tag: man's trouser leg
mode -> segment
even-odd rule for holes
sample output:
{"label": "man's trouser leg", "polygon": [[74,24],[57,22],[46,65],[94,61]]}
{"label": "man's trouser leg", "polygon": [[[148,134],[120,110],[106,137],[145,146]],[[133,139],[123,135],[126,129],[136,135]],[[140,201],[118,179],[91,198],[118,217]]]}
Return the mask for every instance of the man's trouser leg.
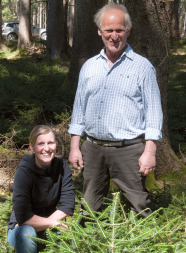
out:
{"label": "man's trouser leg", "polygon": [[[132,206],[137,212],[141,212],[147,207],[150,202],[147,192],[145,188],[145,179],[139,171],[139,159],[142,154],[144,150],[144,143],[136,144],[124,147],[105,147],[101,146],[85,141],[82,147],[82,151],[84,162],[84,170],[83,174],[84,178],[84,197],[92,207],[94,210],[98,210],[101,206],[103,202],[103,198],[107,195],[109,187],[110,178],[116,183],[121,190],[124,196],[128,199]],[[148,210],[144,212],[143,211],[142,216],[146,216],[151,213],[151,210]]]}
{"label": "man's trouser leg", "polygon": [[[144,217],[148,215],[153,212],[147,207],[150,203],[149,195],[145,187],[145,177],[141,175],[139,171],[140,167],[139,166],[139,159],[144,151],[145,143],[140,143],[132,145],[121,148],[116,148],[114,153],[110,148],[107,153],[109,162],[109,170],[111,178],[121,190],[123,194],[129,201],[134,209],[137,213],[142,212],[140,215]],[[143,210],[147,208],[147,210],[143,212]]]}
{"label": "man's trouser leg", "polygon": [[84,169],[83,173],[84,181],[83,189],[84,197],[94,210],[98,210],[101,206],[103,202],[104,197],[107,196],[109,188],[110,180],[109,171],[105,164],[105,153],[104,155],[105,150],[104,148],[95,144],[93,144],[86,140],[83,144],[82,147],[82,152],[84,163]]}

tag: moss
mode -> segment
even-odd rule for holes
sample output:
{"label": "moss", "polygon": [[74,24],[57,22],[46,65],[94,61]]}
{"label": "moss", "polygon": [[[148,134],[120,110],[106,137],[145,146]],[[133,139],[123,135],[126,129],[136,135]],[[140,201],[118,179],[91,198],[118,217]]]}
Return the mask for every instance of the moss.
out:
{"label": "moss", "polygon": [[7,149],[0,145],[0,156],[3,157],[9,157],[10,158],[14,156],[15,154],[15,152],[13,152]]}
{"label": "moss", "polygon": [[158,189],[159,187],[157,182],[155,178],[154,172],[152,172],[148,174],[146,178],[146,184],[145,185],[148,191],[152,190],[153,189]]}

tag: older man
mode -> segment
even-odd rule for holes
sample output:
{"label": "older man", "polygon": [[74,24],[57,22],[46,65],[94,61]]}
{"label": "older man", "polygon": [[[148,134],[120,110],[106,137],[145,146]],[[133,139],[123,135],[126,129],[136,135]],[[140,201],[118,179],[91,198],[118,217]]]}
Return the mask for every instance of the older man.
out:
{"label": "older man", "polygon": [[[114,181],[131,204],[131,206],[136,212],[140,212],[142,216],[146,216],[152,211],[146,208],[150,202],[145,186],[145,176],[150,172],[155,169],[156,161],[156,141],[161,139],[162,119],[163,119],[161,105],[159,88],[156,79],[155,69],[147,59],[135,53],[127,42],[132,26],[131,20],[126,8],[122,5],[118,5],[110,2],[97,12],[94,20],[98,28],[98,34],[102,39],[105,46],[99,54],[85,62],[80,72],[78,85],[69,132],[72,134],[69,160],[75,169],[80,169],[84,167],[83,175],[84,179],[84,196],[94,210],[98,210],[101,206],[103,202],[103,198],[107,195],[109,187],[110,179]],[[80,140],[85,131],[87,138],[83,144],[80,152]]]}

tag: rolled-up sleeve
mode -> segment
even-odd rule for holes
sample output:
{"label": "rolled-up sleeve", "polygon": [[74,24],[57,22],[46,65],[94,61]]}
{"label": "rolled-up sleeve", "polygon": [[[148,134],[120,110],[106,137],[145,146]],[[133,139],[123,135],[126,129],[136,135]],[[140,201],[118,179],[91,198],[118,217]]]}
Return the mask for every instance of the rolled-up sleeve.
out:
{"label": "rolled-up sleeve", "polygon": [[71,134],[82,136],[84,132],[85,128],[85,99],[83,87],[84,79],[84,66],[83,66],[80,72],[78,84],[78,88],[77,89],[73,107],[73,111],[72,115],[71,124],[69,124],[69,127],[68,132]]}
{"label": "rolled-up sleeve", "polygon": [[146,72],[145,78],[143,80],[143,85],[142,83],[143,91],[143,100],[144,108],[145,126],[146,124],[145,131],[145,139],[148,140],[161,140],[162,138],[162,134],[163,116],[161,102],[161,98],[159,89],[156,78],[156,74],[155,70],[153,66],[149,66]]}

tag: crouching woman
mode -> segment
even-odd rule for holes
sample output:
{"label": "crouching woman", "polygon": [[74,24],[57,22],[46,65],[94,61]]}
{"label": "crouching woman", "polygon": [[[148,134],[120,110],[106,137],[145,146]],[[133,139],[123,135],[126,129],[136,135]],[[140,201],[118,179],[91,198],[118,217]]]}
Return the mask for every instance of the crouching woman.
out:
{"label": "crouching woman", "polygon": [[16,253],[37,253],[37,242],[24,235],[29,235],[35,237],[39,236],[38,232],[57,226],[66,227],[59,222],[63,220],[69,215],[73,215],[75,199],[74,189],[71,172],[66,162],[61,158],[55,157],[56,151],[56,138],[54,133],[50,127],[43,125],[38,125],[31,131],[29,140],[30,142],[30,148],[33,154],[29,155],[25,155],[22,157],[15,175],[13,187],[13,209],[8,226],[8,241],[10,245],[14,247]]}

